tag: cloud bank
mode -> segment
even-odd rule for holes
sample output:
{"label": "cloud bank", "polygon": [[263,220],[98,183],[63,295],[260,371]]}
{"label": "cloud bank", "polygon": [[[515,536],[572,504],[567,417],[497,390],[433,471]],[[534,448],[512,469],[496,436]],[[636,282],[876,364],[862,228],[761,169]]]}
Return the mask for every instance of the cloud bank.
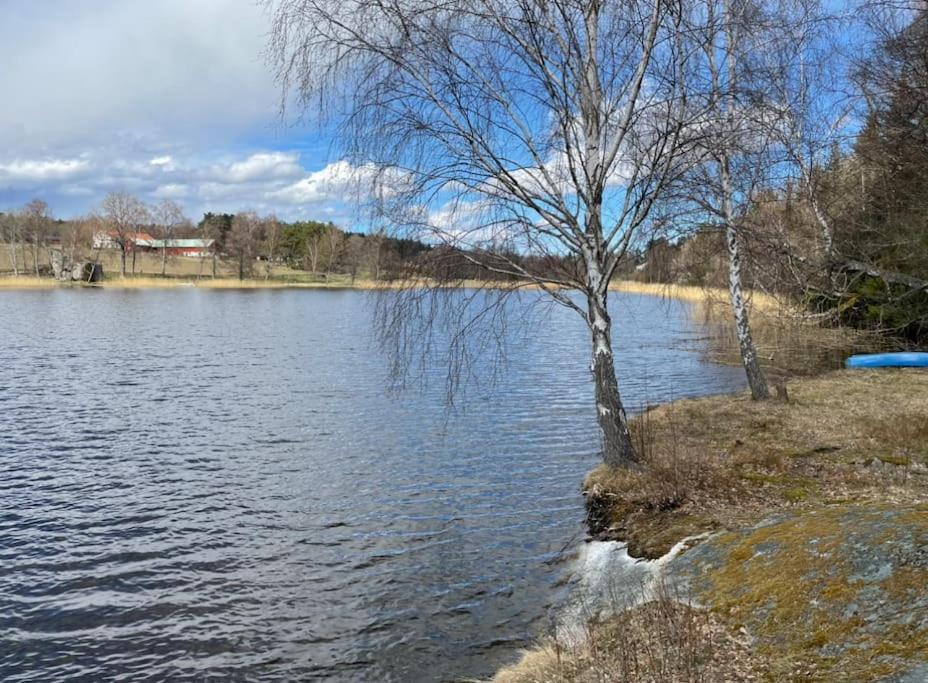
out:
{"label": "cloud bank", "polygon": [[328,140],[323,136],[310,137],[306,129],[288,128],[278,120],[279,93],[262,57],[269,26],[264,8],[250,0],[46,0],[42,2],[0,3],[0,94],[0,210],[21,205],[35,196],[47,200],[58,216],[68,217],[92,210],[109,190],[127,190],[150,202],[167,197],[180,202],[194,219],[203,211],[234,211],[246,208],[276,212],[284,218],[334,216],[350,222],[351,186],[365,171],[327,156]]}

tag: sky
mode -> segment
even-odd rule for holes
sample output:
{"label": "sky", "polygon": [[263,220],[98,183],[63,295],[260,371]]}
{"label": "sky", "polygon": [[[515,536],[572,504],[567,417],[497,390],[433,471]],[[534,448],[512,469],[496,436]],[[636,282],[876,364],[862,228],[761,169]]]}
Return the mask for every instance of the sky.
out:
{"label": "sky", "polygon": [[253,0],[0,0],[0,185],[0,210],[16,209],[35,197],[47,201],[56,217],[69,218],[92,212],[109,191],[129,191],[150,204],[165,198],[178,202],[195,222],[205,211],[232,212],[247,209],[275,213],[283,220],[316,219],[351,225],[358,219],[350,199],[357,173],[336,155],[331,139],[310,121],[297,126],[294,115],[279,117],[279,90],[263,57],[270,22],[264,8]]}

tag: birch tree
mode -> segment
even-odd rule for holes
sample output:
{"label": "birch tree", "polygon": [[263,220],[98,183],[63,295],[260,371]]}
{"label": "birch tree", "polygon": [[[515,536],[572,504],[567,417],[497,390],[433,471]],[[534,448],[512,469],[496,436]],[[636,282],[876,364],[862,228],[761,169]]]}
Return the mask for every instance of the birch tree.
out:
{"label": "birch tree", "polygon": [[307,236],[305,241],[306,257],[311,271],[313,275],[317,274],[318,265],[323,237],[324,228],[315,229]]}
{"label": "birch tree", "polygon": [[[682,144],[686,55],[680,30],[680,5],[666,0],[454,0],[439,2],[428,0],[279,0],[270,2],[274,18],[270,52],[286,103],[294,98],[302,108],[326,111],[339,126],[359,182],[371,184],[371,203],[389,229],[456,253],[498,283],[482,288],[480,305],[464,283],[432,270],[428,279],[382,299],[380,333],[398,365],[408,361],[412,339],[420,353],[430,349],[430,327],[437,318],[421,304],[425,296],[437,307],[459,307],[443,317],[457,329],[448,330],[452,354],[463,349],[480,324],[500,320],[500,305],[528,286],[580,315],[589,332],[596,409],[605,463],[615,466],[635,467],[639,461],[629,431],[615,371],[612,318],[608,309],[609,281],[661,193],[676,172]],[[547,254],[570,266],[555,271],[532,268]],[[511,256],[519,253],[536,256],[526,262]]]}
{"label": "birch tree", "polygon": [[134,241],[143,224],[148,220],[148,210],[140,200],[127,192],[111,192],[103,199],[100,211],[102,220],[111,233],[111,237],[120,250],[120,270],[122,278],[126,278],[126,255],[130,249],[134,251]]}
{"label": "birch tree", "polygon": [[11,267],[15,276],[19,275],[19,268],[18,253],[22,237],[22,232],[19,217],[11,212],[0,214],[0,229],[2,229],[2,237],[7,246],[9,257]]}
{"label": "birch tree", "polygon": [[36,276],[40,276],[39,259],[39,252],[47,247],[48,234],[50,229],[52,220],[48,204],[41,199],[33,199],[25,205],[21,211],[21,223],[31,246],[33,269]]}
{"label": "birch tree", "polygon": [[274,264],[277,260],[281,239],[281,224],[275,215],[270,215],[263,220],[265,263],[265,281],[269,280]]}
{"label": "birch tree", "polygon": [[249,211],[244,211],[236,214],[233,218],[227,241],[227,252],[237,261],[239,279],[243,281],[247,275],[251,276],[254,262],[258,254],[262,239],[263,223],[256,213]]}
{"label": "birch tree", "polygon": [[778,26],[765,15],[762,5],[747,0],[707,0],[693,5],[697,31],[692,32],[701,55],[695,72],[704,85],[699,90],[704,118],[696,124],[701,133],[693,154],[701,160],[688,173],[685,196],[696,205],[704,220],[716,225],[724,232],[728,263],[728,288],[741,359],[753,399],[769,399],[769,387],[754,344],[745,292],[743,250],[745,218],[751,209],[756,190],[767,182],[773,164],[769,142],[770,135],[762,56]]}
{"label": "birch tree", "polygon": [[161,267],[160,273],[163,278],[166,272],[167,255],[168,245],[176,231],[183,226],[189,223],[180,205],[173,201],[165,199],[151,209],[151,217],[158,230],[162,242],[161,255]]}

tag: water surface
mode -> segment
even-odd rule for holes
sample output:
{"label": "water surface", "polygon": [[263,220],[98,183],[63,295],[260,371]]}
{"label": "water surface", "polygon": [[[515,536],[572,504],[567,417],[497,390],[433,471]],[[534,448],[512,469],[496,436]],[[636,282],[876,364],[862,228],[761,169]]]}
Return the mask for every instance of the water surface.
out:
{"label": "water surface", "polygon": [[[457,412],[448,415],[441,381],[396,396],[385,392],[385,363],[371,339],[368,295],[352,291],[52,290],[0,293],[0,664],[1,680],[283,680],[434,681],[489,674],[548,624],[546,615],[583,533],[579,481],[598,459],[586,332],[574,313],[555,308],[537,332],[520,339],[498,388],[470,392]],[[703,361],[700,337],[685,304],[626,294],[614,302],[620,383],[629,406],[742,387],[741,371]]]}

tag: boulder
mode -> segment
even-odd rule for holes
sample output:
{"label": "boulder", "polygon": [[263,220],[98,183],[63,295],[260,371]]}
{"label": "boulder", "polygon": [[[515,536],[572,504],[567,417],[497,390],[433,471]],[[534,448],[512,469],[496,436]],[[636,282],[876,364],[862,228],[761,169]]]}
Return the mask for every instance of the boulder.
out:
{"label": "boulder", "polygon": [[51,249],[50,254],[53,276],[60,281],[72,281],[94,283],[103,281],[103,270],[101,264],[92,262],[73,262],[59,250]]}

